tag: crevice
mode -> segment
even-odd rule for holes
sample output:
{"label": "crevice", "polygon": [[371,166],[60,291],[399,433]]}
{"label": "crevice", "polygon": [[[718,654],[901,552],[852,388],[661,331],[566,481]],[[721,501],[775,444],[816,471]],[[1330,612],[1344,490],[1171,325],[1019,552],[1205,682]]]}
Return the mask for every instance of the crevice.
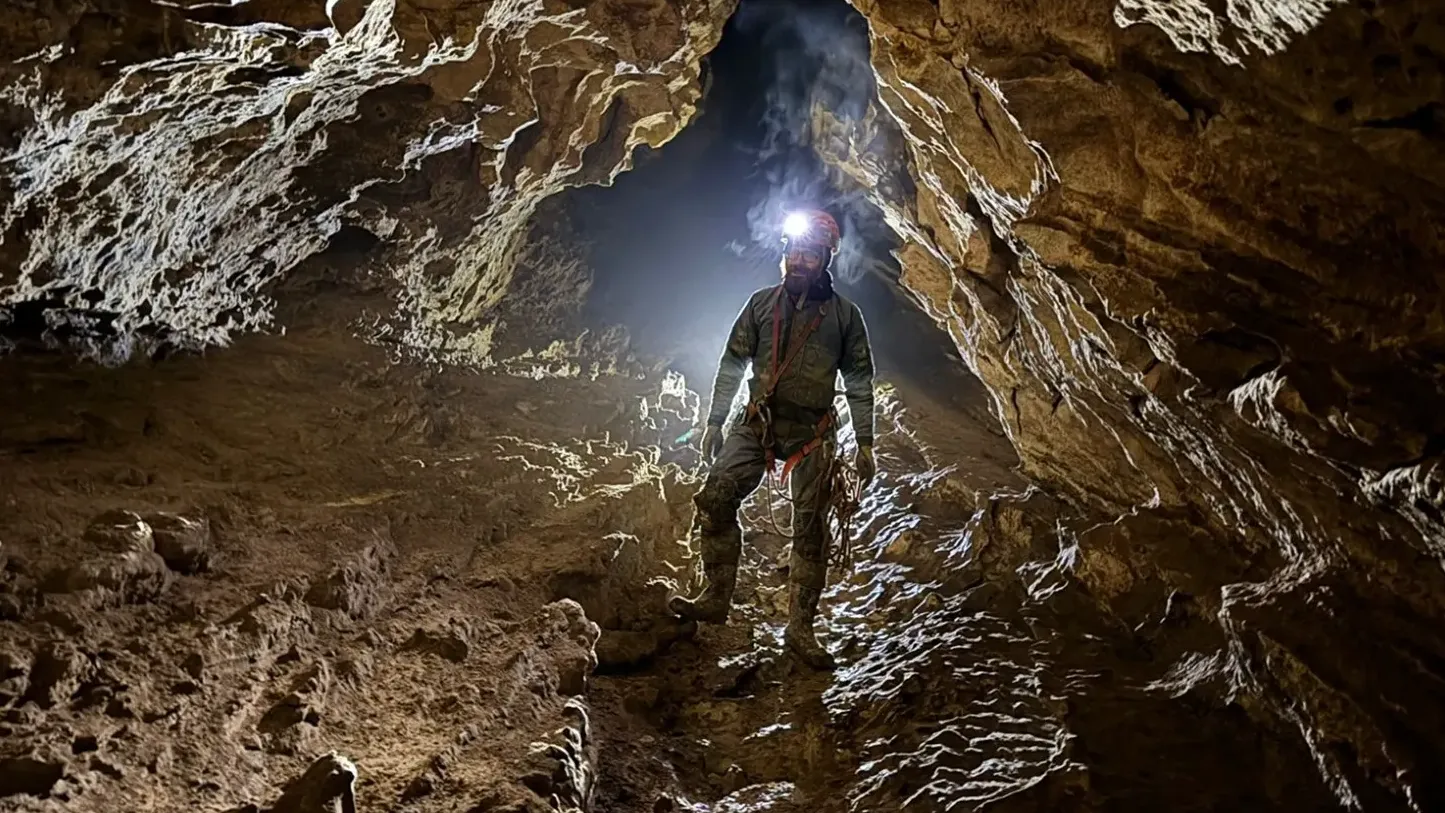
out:
{"label": "crevice", "polygon": [[1445,130],[1445,103],[1432,102],[1407,113],[1396,117],[1368,119],[1361,122],[1361,126],[1376,129],[1393,129],[1414,131],[1429,139],[1438,139]]}

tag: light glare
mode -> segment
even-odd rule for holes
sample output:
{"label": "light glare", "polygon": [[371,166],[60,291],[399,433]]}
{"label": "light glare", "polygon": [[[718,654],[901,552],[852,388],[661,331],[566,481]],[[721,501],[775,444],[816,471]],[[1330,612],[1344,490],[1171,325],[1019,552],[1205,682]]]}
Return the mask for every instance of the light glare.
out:
{"label": "light glare", "polygon": [[783,229],[785,234],[790,237],[796,238],[802,236],[807,232],[809,224],[806,216],[801,213],[795,213],[788,214],[785,219]]}

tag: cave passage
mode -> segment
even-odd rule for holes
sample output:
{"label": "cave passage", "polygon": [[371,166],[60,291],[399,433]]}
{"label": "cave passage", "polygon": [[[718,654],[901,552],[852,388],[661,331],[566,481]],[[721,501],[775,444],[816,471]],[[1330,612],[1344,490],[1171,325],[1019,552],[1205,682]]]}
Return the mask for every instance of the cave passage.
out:
{"label": "cave passage", "polygon": [[832,269],[839,290],[859,304],[867,320],[880,376],[950,409],[967,411],[991,425],[981,385],[967,370],[952,342],[897,285],[898,268],[890,253],[898,244],[877,210],[858,191],[842,192],[811,145],[810,124],[814,104],[840,117],[861,117],[874,93],[864,17],[843,0],[743,0],[725,28],[720,44],[706,59],[707,91],[699,117],[659,151],[640,147],[635,168],[618,176],[611,186],[580,187],[564,193],[561,208],[568,213],[589,258],[595,280],[585,308],[594,329],[625,324],[637,352],[663,359],[706,399],[728,329],[749,293],[778,283],[781,221],[794,208],[825,208],[844,226],[843,245]]}

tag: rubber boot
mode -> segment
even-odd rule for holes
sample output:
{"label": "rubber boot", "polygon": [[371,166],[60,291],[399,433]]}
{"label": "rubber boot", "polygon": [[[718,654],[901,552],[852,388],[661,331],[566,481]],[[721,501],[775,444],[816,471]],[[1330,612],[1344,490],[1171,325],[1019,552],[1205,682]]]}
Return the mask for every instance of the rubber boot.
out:
{"label": "rubber boot", "polygon": [[784,639],[789,649],[811,668],[824,671],[836,669],[836,662],[832,655],[820,644],[815,636],[813,625],[821,595],[819,590],[794,582],[791,586],[789,621],[784,633]]}
{"label": "rubber boot", "polygon": [[670,611],[685,619],[704,623],[725,624],[729,615],[732,595],[735,587],[737,569],[735,565],[704,563],[704,572],[707,583],[702,593],[696,598],[691,599],[680,596],[673,597],[668,604]]}

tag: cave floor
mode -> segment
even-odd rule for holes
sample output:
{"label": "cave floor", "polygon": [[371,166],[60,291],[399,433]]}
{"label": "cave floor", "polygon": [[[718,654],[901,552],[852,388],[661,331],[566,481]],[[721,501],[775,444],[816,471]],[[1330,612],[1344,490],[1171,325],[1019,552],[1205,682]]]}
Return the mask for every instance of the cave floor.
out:
{"label": "cave floor", "polygon": [[[229,349],[118,368],[80,367],[60,355],[18,354],[0,360],[6,407],[0,414],[0,484],[6,621],[0,625],[6,755],[0,791],[21,810],[260,809],[297,783],[308,765],[331,750],[356,763],[359,809],[522,809],[584,793],[595,758],[597,811],[657,810],[719,800],[717,811],[763,794],[779,809],[826,809],[847,776],[823,699],[834,678],[809,672],[780,653],[786,540],[759,530],[761,507],[752,503],[747,565],[732,624],[695,633],[656,622],[667,578],[682,578],[695,453],[672,442],[687,429],[684,399],[653,375],[541,380],[389,362],[384,352],[343,334],[317,329],[246,338]],[[211,564],[202,573],[164,575],[163,586],[77,589],[67,575],[99,555],[90,524],[106,511],[169,512],[208,523]],[[980,426],[942,433],[953,460],[975,458],[976,467],[949,475],[965,505],[1009,478],[1007,441]],[[911,383],[902,380],[881,450],[885,465],[930,470],[920,439],[901,429],[899,408]],[[548,761],[532,752],[568,727],[586,733],[580,755]],[[858,660],[858,617],[825,624],[845,663]],[[574,599],[602,629],[602,662],[586,687],[592,635],[562,599]],[[868,517],[900,512],[897,491],[883,491]],[[573,696],[586,697],[590,724],[577,724]],[[919,392],[918,410],[945,408]]]}

